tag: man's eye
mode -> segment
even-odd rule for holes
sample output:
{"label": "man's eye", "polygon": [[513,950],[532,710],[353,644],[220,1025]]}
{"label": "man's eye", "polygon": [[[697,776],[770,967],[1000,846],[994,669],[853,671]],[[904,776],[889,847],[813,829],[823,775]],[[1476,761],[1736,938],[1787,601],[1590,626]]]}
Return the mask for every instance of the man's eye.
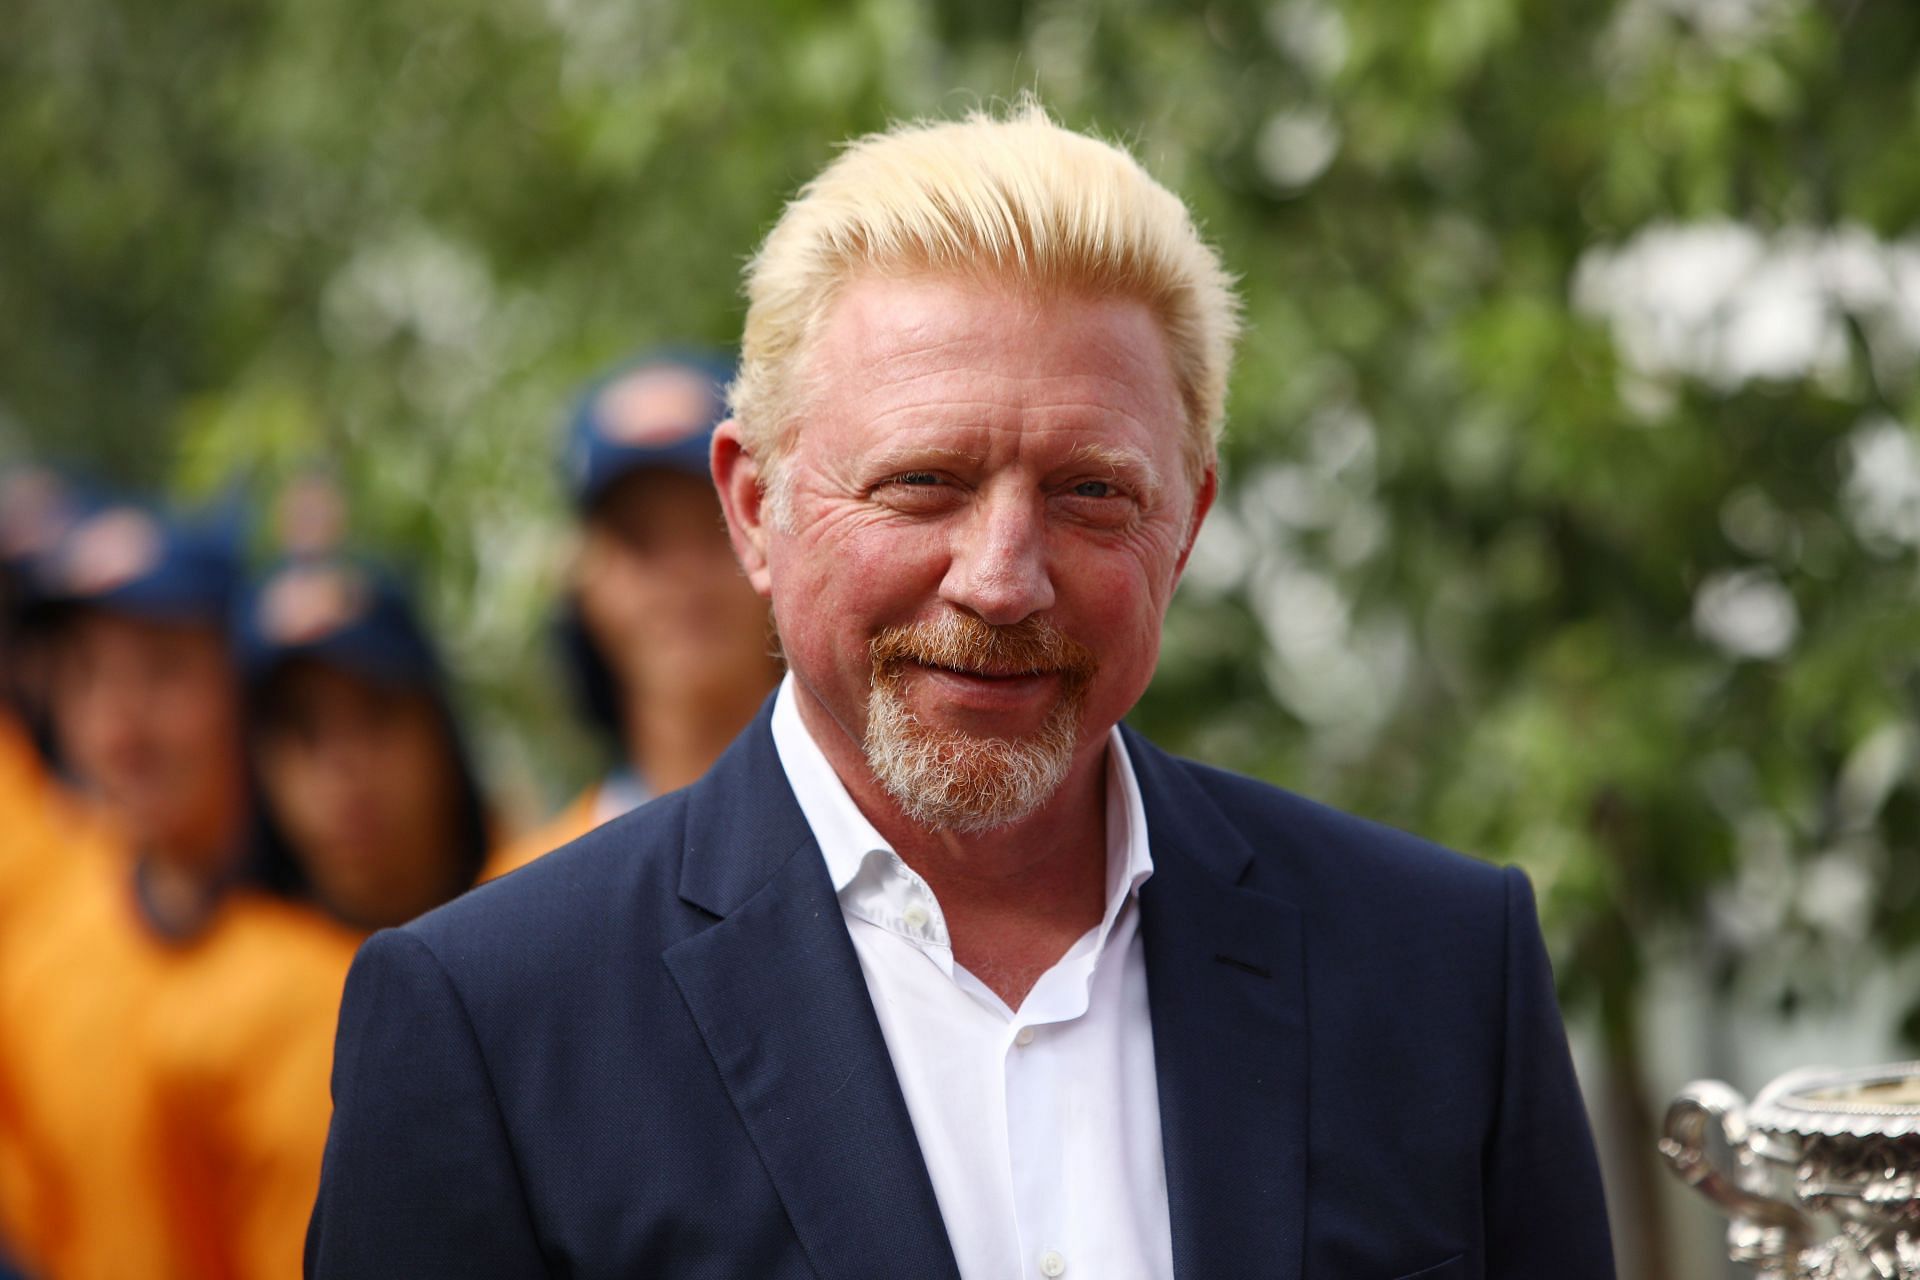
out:
{"label": "man's eye", "polygon": [[1104,498],[1116,496],[1118,491],[1114,485],[1106,481],[1088,480],[1075,485],[1072,491],[1075,496],[1090,498]]}
{"label": "man's eye", "polygon": [[875,499],[904,512],[929,513],[945,510],[959,498],[959,490],[950,478],[936,472],[914,471],[895,474],[877,485],[872,492]]}

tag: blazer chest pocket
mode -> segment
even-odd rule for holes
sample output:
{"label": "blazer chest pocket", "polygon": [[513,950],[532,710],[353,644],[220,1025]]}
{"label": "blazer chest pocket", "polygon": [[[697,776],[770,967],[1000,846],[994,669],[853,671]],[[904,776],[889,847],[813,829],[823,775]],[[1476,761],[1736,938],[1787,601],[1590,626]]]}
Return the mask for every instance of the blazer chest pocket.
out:
{"label": "blazer chest pocket", "polygon": [[1467,1272],[1465,1255],[1458,1255],[1436,1265],[1400,1276],[1395,1280],[1465,1280]]}

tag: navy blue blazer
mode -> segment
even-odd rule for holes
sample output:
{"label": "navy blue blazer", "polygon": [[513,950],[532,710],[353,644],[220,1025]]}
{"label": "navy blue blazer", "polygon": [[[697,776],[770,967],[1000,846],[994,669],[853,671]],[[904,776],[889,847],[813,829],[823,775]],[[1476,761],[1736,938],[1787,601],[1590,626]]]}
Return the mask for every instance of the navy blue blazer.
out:
{"label": "navy blue blazer", "polygon": [[[363,947],[348,978],[334,1066],[335,1112],[306,1253],[309,1277],[837,1280],[934,1280],[958,1275],[934,1194],[825,864],[785,779],[764,712],[705,778]],[[1597,1167],[1527,883],[1520,873],[1479,863],[1247,779],[1170,757],[1129,733],[1156,868],[1140,899],[1176,1272],[1182,1280],[1586,1280],[1614,1276]]]}

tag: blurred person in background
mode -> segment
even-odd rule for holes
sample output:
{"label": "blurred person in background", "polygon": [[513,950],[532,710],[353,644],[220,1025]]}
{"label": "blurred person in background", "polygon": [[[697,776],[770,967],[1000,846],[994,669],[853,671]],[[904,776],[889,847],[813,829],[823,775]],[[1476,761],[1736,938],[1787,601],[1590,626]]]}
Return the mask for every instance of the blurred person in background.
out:
{"label": "blurred person in background", "polygon": [[44,645],[35,644],[35,591],[30,566],[58,540],[75,518],[79,501],[70,484],[51,468],[38,464],[17,464],[0,471],[0,726],[5,734],[6,763],[1,768],[26,770],[44,778],[47,774],[46,675],[47,659]]}
{"label": "blurred person in background", "polygon": [[237,871],[244,847],[246,810],[239,760],[238,693],[223,626],[239,573],[237,533],[220,520],[194,524],[125,503],[107,505],[75,522],[43,560],[42,597],[55,614],[48,640],[48,710],[56,750],[80,790],[115,820],[135,853],[131,867],[136,900],[149,923],[165,936],[186,938],[197,932]]}
{"label": "blurred person in background", "polygon": [[576,402],[567,438],[567,481],[581,526],[562,622],[562,637],[577,695],[588,717],[618,754],[618,764],[549,823],[503,850],[488,873],[502,875],[657,795],[681,788],[701,776],[751,718],[780,678],[781,665],[772,653],[768,610],[734,562],[707,461],[713,427],[725,414],[725,389],[732,365],[714,352],[663,350],[642,355],[589,387]]}
{"label": "blurred person in background", "polygon": [[399,582],[374,566],[338,557],[296,559],[276,569],[253,595],[240,626],[252,765],[259,785],[261,845],[270,883],[304,894],[340,921],[366,931],[401,924],[465,890],[478,878],[486,857],[487,823],[482,795],[454,714],[441,662]]}
{"label": "blurred person in background", "polygon": [[25,463],[0,472],[0,816],[0,940],[5,939],[8,913],[23,909],[32,885],[48,872],[45,860],[37,858],[38,836],[48,822],[70,819],[74,812],[56,778],[48,736],[47,695],[48,652],[30,566],[56,542],[74,518],[77,500],[67,483],[50,468]]}
{"label": "blurred person in background", "polygon": [[48,711],[56,750],[89,817],[44,831],[32,856],[59,873],[25,913],[9,921],[0,974],[0,1095],[7,1098],[7,1141],[27,1175],[1,1186],[0,1225],[31,1273],[55,1278],[191,1274],[167,1255],[165,1210],[153,1192],[156,1152],[141,1030],[155,999],[204,961],[225,892],[241,871],[246,831],[238,688],[224,630],[239,573],[232,530],[174,520],[135,503],[110,503],[87,511],[33,565],[49,628]]}
{"label": "blurred person in background", "polygon": [[[9,466],[0,476],[0,969],[4,969],[6,944],[20,933],[15,926],[59,868],[59,859],[49,855],[49,833],[80,819],[81,813],[57,781],[46,735],[46,648],[37,623],[31,564],[58,539],[73,518],[76,500],[65,481],[48,467],[26,463]],[[17,1140],[17,1110],[0,1079],[0,1205],[14,1198],[29,1176]],[[8,1259],[14,1250],[0,1233],[0,1280],[13,1278]]]}
{"label": "blurred person in background", "polygon": [[244,681],[244,715],[254,802],[256,871],[263,886],[287,899],[317,906],[334,926],[273,933],[261,925],[233,931],[229,954],[252,953],[252,962],[211,965],[167,993],[153,1017],[153,1076],[172,1222],[198,1275],[264,1280],[298,1274],[306,1220],[316,1193],[330,1107],[328,1083],[339,994],[353,951],[367,931],[404,922],[467,889],[486,858],[486,823],[482,797],[456,722],[440,660],[398,581],[372,564],[333,554],[296,555],[267,573],[236,615],[234,642]]}

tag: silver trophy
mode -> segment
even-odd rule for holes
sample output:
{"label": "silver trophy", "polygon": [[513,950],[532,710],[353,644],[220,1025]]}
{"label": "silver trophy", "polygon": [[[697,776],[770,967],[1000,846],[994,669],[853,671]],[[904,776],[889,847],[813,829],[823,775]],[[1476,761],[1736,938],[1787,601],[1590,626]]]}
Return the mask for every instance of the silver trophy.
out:
{"label": "silver trophy", "polygon": [[[1758,1280],[1920,1280],[1920,1061],[1850,1071],[1816,1068],[1790,1072],[1767,1085],[1750,1104],[1729,1086],[1713,1080],[1687,1085],[1669,1108],[1659,1149],[1677,1174],[1727,1214],[1729,1257],[1752,1267]],[[1733,1157],[1731,1170],[1717,1165],[1706,1147],[1710,1124],[1717,1124]]]}

